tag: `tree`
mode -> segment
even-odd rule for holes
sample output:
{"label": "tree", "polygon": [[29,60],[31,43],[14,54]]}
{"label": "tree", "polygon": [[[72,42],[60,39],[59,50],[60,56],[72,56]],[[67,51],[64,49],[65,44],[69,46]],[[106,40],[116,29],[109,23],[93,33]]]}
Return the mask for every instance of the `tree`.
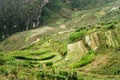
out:
{"label": "tree", "polygon": [[1,38],[4,34],[5,37],[2,38],[4,38],[16,32],[21,31],[28,29],[29,29],[33,28],[33,24],[35,24],[34,28],[37,27],[38,27],[38,17],[40,13],[41,15],[41,4],[43,0],[0,0],[0,34]]}

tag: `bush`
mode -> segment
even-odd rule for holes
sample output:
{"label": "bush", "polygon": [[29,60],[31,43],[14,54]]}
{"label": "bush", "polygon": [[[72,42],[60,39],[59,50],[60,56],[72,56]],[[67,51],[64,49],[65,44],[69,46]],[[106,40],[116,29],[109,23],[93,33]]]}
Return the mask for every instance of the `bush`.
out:
{"label": "bush", "polygon": [[58,80],[66,80],[66,77],[62,76],[58,74],[54,75],[55,79]]}
{"label": "bush", "polygon": [[74,32],[80,32],[81,30],[85,30],[87,28],[85,27],[81,27]]}
{"label": "bush", "polygon": [[0,67],[0,74],[4,75],[8,75],[9,74],[7,69],[3,67]]}
{"label": "bush", "polygon": [[46,66],[52,66],[54,64],[52,62],[48,62],[47,61]]}
{"label": "bush", "polygon": [[4,60],[4,55],[0,54],[0,65],[4,65],[6,62],[5,58]]}
{"label": "bush", "polygon": [[64,71],[59,71],[59,74],[66,77],[68,76],[68,72]]}
{"label": "bush", "polygon": [[15,75],[16,77],[18,74],[18,70],[19,69],[15,68],[11,70],[11,74]]}
{"label": "bush", "polygon": [[115,25],[111,24],[106,28],[109,29],[115,29],[117,27]]}
{"label": "bush", "polygon": [[2,49],[0,47],[0,52],[2,52]]}
{"label": "bush", "polygon": [[45,72],[41,71],[40,71],[36,73],[36,77],[39,79],[43,79],[45,76]]}
{"label": "bush", "polygon": [[72,72],[74,73],[70,74],[69,73],[68,80],[78,80],[77,72]]}
{"label": "bush", "polygon": [[85,35],[87,33],[85,32],[87,31],[83,30],[78,32],[74,32],[71,34],[70,35],[69,39],[70,37],[70,41],[73,41],[71,42],[82,39]]}
{"label": "bush", "polygon": [[66,56],[67,54],[67,43],[66,42],[63,42],[59,43],[60,47],[59,52],[61,53],[62,57]]}

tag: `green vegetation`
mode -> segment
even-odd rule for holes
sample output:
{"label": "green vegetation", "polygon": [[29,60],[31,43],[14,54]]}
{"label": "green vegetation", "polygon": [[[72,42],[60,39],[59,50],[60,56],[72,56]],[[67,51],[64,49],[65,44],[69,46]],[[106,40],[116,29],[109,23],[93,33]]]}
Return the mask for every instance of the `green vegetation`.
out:
{"label": "green vegetation", "polygon": [[8,70],[6,68],[2,67],[0,67],[0,74],[3,75],[8,75]]}
{"label": "green vegetation", "polygon": [[71,64],[70,67],[71,68],[79,68],[84,66],[92,62],[94,59],[95,52],[93,51],[88,51],[90,52],[85,55],[87,56],[83,56],[79,62]]}
{"label": "green vegetation", "polygon": [[[119,48],[116,49],[116,48],[114,49],[114,46],[112,50],[110,47],[104,47],[106,43],[106,38],[104,38],[106,36],[104,35],[106,31],[110,31],[112,35],[117,35],[115,37],[112,37],[113,41],[115,41],[116,38],[119,41],[118,36],[119,36],[119,27],[117,27],[113,29],[107,29],[107,26],[109,26],[109,24],[111,24],[110,22],[109,24],[106,23],[105,25],[105,27],[102,27],[102,28],[90,28],[86,30],[86,28],[83,29],[77,29],[75,32],[70,32],[69,35],[66,36],[66,34],[65,35],[64,34],[62,36],[64,36],[65,38],[62,39],[61,35],[56,34],[58,35],[50,36],[49,39],[42,39],[40,41],[32,45],[33,45],[18,51],[11,51],[6,53],[3,52],[0,53],[0,65],[2,66],[0,67],[0,75],[4,76],[0,78],[6,78],[6,76],[8,76],[10,80],[13,80],[12,77],[10,75],[15,76],[13,77],[14,79],[25,79],[25,78],[28,78],[28,79],[57,79],[58,80],[61,79],[61,80],[66,80],[67,78],[69,80],[73,79],[73,80],[79,80],[79,79],[85,80],[85,79],[104,79],[106,80],[111,78],[109,78],[109,75],[112,75],[115,76],[115,75],[119,75],[119,56],[116,56],[119,55]],[[83,32],[84,36],[83,37],[85,37],[86,33],[87,35],[91,33],[93,33],[99,30],[102,31],[101,34],[99,34],[99,38],[102,42],[100,48],[95,51],[93,51],[89,49],[90,51],[80,59],[79,60],[71,61],[65,61],[65,57],[70,54],[67,53],[67,45],[69,43],[69,36],[74,33],[79,33],[79,32]],[[90,71],[88,71],[88,73],[85,73],[87,76],[86,76],[81,73],[84,73],[84,68],[83,71],[79,71],[79,69],[81,70],[82,68],[86,67],[86,66],[91,67],[90,65],[87,64],[95,64],[91,62],[93,62],[96,61],[96,56],[98,56],[101,55],[102,52],[102,55],[105,55],[110,53],[112,53],[109,55],[110,58],[108,58],[109,59],[109,62],[104,65],[100,65],[101,67],[100,68],[96,68]],[[84,40],[83,38],[76,38],[76,40],[74,42],[82,39]],[[118,79],[116,77],[113,77],[113,79]],[[94,74],[99,74],[100,76],[97,75],[94,75]],[[103,76],[100,75],[106,75],[106,76],[103,77]],[[111,52],[108,52],[108,51],[111,51]],[[114,63],[117,63],[117,64],[114,64]],[[107,75],[108,77],[106,78]],[[117,50],[116,52],[115,50]],[[85,68],[86,70],[87,68]],[[64,70],[61,70],[64,69]],[[94,67],[94,65],[93,66]],[[92,76],[91,75],[92,74]]]}
{"label": "green vegetation", "polygon": [[71,42],[77,41],[78,40],[83,39],[84,35],[85,37],[86,31],[87,30],[80,30],[82,31],[78,31],[71,33],[70,38]]}
{"label": "green vegetation", "polygon": [[[9,36],[9,35],[13,34],[17,32],[24,31],[30,29],[36,28],[42,25],[51,24],[51,23],[55,23],[56,20],[62,19],[67,20],[71,19],[71,18],[70,14],[74,12],[71,11],[78,10],[92,9],[98,7],[100,7],[113,1],[115,0],[91,0],[72,0],[49,0],[49,3],[47,3],[46,4],[44,0],[25,0],[27,1],[19,0],[14,0],[12,1],[6,0],[4,1],[0,1],[1,5],[0,6],[0,13],[1,11],[0,18],[0,37],[1,35],[0,40],[2,40]],[[61,13],[65,12],[64,13],[64,14]],[[45,4],[44,6],[44,2]]]}
{"label": "green vegetation", "polygon": [[[63,1],[61,0],[50,0],[50,4],[49,2],[43,9],[41,15],[40,24],[43,25],[50,23],[51,23],[51,19],[53,19],[53,18],[56,19],[62,17],[59,15],[59,11],[60,13],[61,9],[65,7],[64,5],[65,5]],[[52,21],[53,21],[54,20],[52,20]]]}
{"label": "green vegetation", "polygon": [[112,24],[111,24],[106,28],[109,29],[115,29],[116,26]]}
{"label": "green vegetation", "polygon": [[106,65],[102,66],[100,69],[97,69],[93,70],[93,73],[98,73],[99,71],[99,74],[110,75],[119,75],[120,73],[119,65],[120,67],[119,59],[120,55],[119,57],[119,51],[115,52],[113,51],[110,55],[109,53],[110,58],[108,62],[107,61]]}
{"label": "green vegetation", "polygon": [[114,0],[102,0],[96,1],[98,0],[91,0],[93,1],[89,0],[83,0],[85,1],[81,0],[78,0],[74,1],[76,0],[71,0],[71,4],[72,8],[75,8],[83,10],[84,9],[88,9],[98,7],[105,5],[105,4],[110,2]]}
{"label": "green vegetation", "polygon": [[[58,52],[62,55],[60,56],[64,56],[63,57],[67,55],[67,43],[64,39],[63,41],[52,42],[51,44],[51,48],[52,46],[53,50],[57,50],[57,52]],[[57,46],[57,47],[56,48],[56,46]]]}
{"label": "green vegetation", "polygon": [[47,61],[46,66],[52,66],[54,64],[52,62],[48,62]]}
{"label": "green vegetation", "polygon": [[[40,3],[41,4],[43,0],[17,0],[9,1],[11,0],[5,0],[3,5],[0,0],[0,12],[1,10],[0,17],[0,36],[3,38],[7,37],[12,34],[19,31],[24,31],[18,33],[11,36],[2,42],[0,42],[0,80],[39,80],[120,80],[120,67],[119,69],[120,63],[120,38],[119,40],[120,34],[120,19],[119,14],[120,9],[119,5],[120,1],[118,0],[51,0],[41,9]],[[34,21],[36,25],[36,21],[40,21],[40,25],[45,25],[45,27],[38,28],[31,30],[25,31],[22,30],[32,29]],[[38,19],[40,20],[36,19],[38,15],[42,16]],[[30,20],[29,24],[25,23]],[[19,5],[12,5],[17,3]]]}
{"label": "green vegetation", "polygon": [[111,29],[111,30],[116,28],[116,26],[115,25],[120,21],[114,20],[112,21],[100,23],[101,25],[106,27],[106,29]]}
{"label": "green vegetation", "polygon": [[24,55],[19,54],[21,55],[17,56],[14,56],[14,58],[18,59],[27,60],[31,60],[35,61],[46,60],[50,59],[56,56],[54,53],[49,53],[39,54],[38,56],[38,52],[36,55],[36,53],[32,54],[34,53],[27,55],[24,54]]}
{"label": "green vegetation", "polygon": [[[4,36],[3,40],[5,37],[9,37],[6,35],[10,35],[12,34],[20,31],[24,31],[24,30],[33,28],[33,23],[35,23],[36,27],[38,27],[37,24],[38,19],[37,21],[38,16],[41,14],[41,8],[40,4],[42,3],[42,0],[35,0],[37,1],[31,0],[26,1],[20,0],[16,0],[18,1],[14,0],[10,1],[11,0],[6,0],[4,1],[0,1],[0,13],[1,11],[0,18],[0,34],[1,32],[2,36],[4,35]],[[2,37],[0,37],[0,41],[2,38]],[[40,11],[37,10],[39,9]],[[31,3],[32,1],[32,5]]]}

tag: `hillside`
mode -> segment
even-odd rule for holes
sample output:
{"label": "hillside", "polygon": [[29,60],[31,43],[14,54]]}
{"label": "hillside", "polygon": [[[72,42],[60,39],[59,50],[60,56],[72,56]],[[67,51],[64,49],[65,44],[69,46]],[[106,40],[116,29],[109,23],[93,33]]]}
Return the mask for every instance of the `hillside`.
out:
{"label": "hillside", "polygon": [[[119,80],[120,78],[120,62],[119,64],[120,58],[120,30],[120,8],[119,3],[120,5],[120,0],[110,0],[106,0],[102,2],[104,0],[95,0],[91,3],[88,2],[91,0],[86,0],[82,3],[86,4],[90,4],[85,7],[84,5],[81,10],[81,6],[72,6],[70,5],[77,4],[72,0],[61,0],[64,1],[59,4],[60,9],[58,11],[54,11],[54,9],[49,7],[51,6],[55,6],[55,4],[49,3],[42,9],[44,13],[44,9],[55,14],[54,16],[50,17],[52,14],[46,17],[41,16],[41,20],[43,19],[44,23],[38,28],[16,33],[7,38],[3,41],[0,42],[0,80],[55,80]],[[80,2],[84,0],[76,0]],[[92,5],[96,3],[96,5],[92,6]],[[60,0],[56,0],[56,2],[59,1]],[[48,19],[44,21],[47,17]],[[43,13],[40,14],[43,15]]]}
{"label": "hillside", "polygon": [[[72,10],[85,10],[94,8],[102,6],[116,0],[93,0],[91,3],[91,0],[85,0],[87,1],[79,0],[75,0],[77,1],[71,0],[11,0],[13,1],[7,0],[3,0],[5,1],[0,1],[0,34],[0,41],[4,40],[4,39],[17,32],[25,31],[28,30],[37,28],[43,25],[54,23],[56,22],[56,20],[63,18],[63,19],[68,20],[71,18],[69,17],[72,13]],[[94,4],[96,5],[93,5]],[[76,5],[78,6],[75,6]]]}

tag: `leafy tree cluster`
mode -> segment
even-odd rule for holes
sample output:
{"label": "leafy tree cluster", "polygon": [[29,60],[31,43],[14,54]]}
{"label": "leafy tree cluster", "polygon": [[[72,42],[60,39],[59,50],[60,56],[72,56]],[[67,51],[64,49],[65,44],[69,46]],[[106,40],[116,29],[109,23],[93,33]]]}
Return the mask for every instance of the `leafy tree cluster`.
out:
{"label": "leafy tree cluster", "polygon": [[[52,21],[54,20],[52,19],[58,18],[62,17],[58,14],[62,13],[60,12],[62,8],[65,8],[74,10],[79,9],[77,10],[90,9],[94,8],[99,7],[112,1],[115,1],[113,0],[49,0],[50,4],[49,2],[43,9],[42,12],[41,16],[42,15],[40,20],[40,24],[43,25],[44,25]],[[65,14],[64,11],[63,14]]]}
{"label": "leafy tree cluster", "polygon": [[80,9],[80,10],[93,8],[103,6],[103,5],[112,1],[116,1],[114,0],[69,0],[71,1],[70,6],[71,4],[71,8],[73,8]]}
{"label": "leafy tree cluster", "polygon": [[33,25],[35,28],[38,24],[38,17],[40,16],[41,10],[41,6],[42,0],[0,0],[0,37],[4,38],[16,32],[25,30],[33,28]]}
{"label": "leafy tree cluster", "polygon": [[[54,20],[56,17],[56,19],[60,18],[60,15],[59,15],[62,8],[73,9],[81,9],[79,10],[94,8],[94,7],[103,5],[109,2],[114,1],[115,0],[0,0],[0,40],[3,39],[4,39],[10,35],[16,32],[22,31],[38,27],[39,25],[46,24],[50,21]],[[47,1],[49,2],[44,6],[42,6]],[[63,13],[64,15],[64,12]]]}
{"label": "leafy tree cluster", "polygon": [[52,21],[50,20],[54,18],[55,20],[55,17],[59,17],[59,15],[58,15],[60,11],[64,6],[65,8],[65,0],[49,0],[49,3],[47,4],[46,5],[42,10],[40,21],[41,26],[42,25],[46,24],[50,21]]}
{"label": "leafy tree cluster", "polygon": [[[39,25],[40,24],[44,24],[42,23],[47,22],[47,20],[49,20],[53,18],[54,14],[56,14],[60,11],[64,4],[65,0],[4,0],[0,0],[0,40],[4,39],[10,35],[16,32],[27,30],[38,27]],[[45,2],[46,1],[48,1],[48,4],[44,6]],[[41,13],[42,11],[42,15]]]}

